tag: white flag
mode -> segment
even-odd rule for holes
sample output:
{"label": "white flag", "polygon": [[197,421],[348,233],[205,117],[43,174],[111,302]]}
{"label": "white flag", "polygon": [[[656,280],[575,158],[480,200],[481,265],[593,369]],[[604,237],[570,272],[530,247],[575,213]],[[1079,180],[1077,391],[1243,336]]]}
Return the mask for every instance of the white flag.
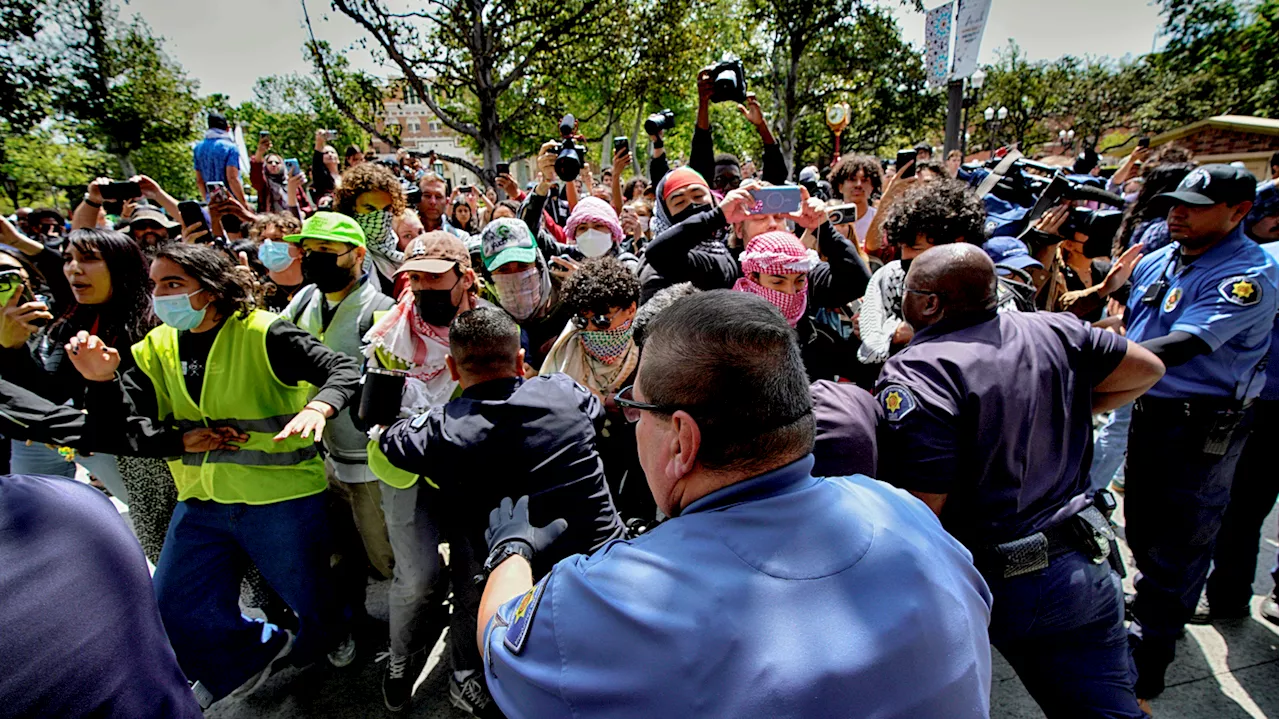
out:
{"label": "white flag", "polygon": [[956,34],[953,65],[951,75],[953,80],[969,77],[976,71],[981,43],[990,8],[991,0],[959,0],[956,12]]}

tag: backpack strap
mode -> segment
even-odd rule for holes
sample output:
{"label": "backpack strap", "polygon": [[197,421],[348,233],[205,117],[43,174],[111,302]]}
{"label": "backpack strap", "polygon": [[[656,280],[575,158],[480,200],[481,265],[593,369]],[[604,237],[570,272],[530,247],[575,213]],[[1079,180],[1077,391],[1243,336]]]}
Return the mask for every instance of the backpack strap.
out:
{"label": "backpack strap", "polygon": [[311,302],[319,292],[318,286],[312,284],[307,287],[305,295],[297,299],[295,312],[291,316],[287,318],[292,324],[297,325],[299,319]]}

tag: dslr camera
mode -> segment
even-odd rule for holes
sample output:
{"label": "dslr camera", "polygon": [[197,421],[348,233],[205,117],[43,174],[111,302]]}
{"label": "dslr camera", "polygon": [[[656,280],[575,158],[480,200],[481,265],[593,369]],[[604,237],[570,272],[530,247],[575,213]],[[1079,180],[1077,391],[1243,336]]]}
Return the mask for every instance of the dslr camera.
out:
{"label": "dslr camera", "polygon": [[1071,237],[1077,232],[1087,235],[1085,253],[1098,252],[1097,256],[1108,254],[1112,239],[1117,232],[1122,219],[1125,202],[1121,196],[1106,191],[1091,184],[1079,181],[1059,173],[1046,187],[1027,216],[1027,226],[1032,225],[1048,210],[1065,200],[1093,201],[1119,209],[1094,209],[1075,207],[1059,232],[1065,237]]}
{"label": "dslr camera", "polygon": [[709,101],[713,103],[729,102],[742,103],[746,101],[746,83],[744,69],[740,60],[729,60],[709,67],[703,70],[711,75],[714,89]]}
{"label": "dslr camera", "polygon": [[673,110],[668,109],[664,109],[656,113],[650,115],[645,121],[644,126],[646,133],[653,136],[658,136],[660,132],[674,128],[675,123]]}
{"label": "dslr camera", "polygon": [[576,130],[577,122],[573,115],[569,114],[562,119],[559,126],[559,131],[562,139],[556,150],[557,155],[554,166],[556,175],[561,181],[570,182],[577,178],[582,168],[585,152],[585,146],[575,143],[573,135]]}

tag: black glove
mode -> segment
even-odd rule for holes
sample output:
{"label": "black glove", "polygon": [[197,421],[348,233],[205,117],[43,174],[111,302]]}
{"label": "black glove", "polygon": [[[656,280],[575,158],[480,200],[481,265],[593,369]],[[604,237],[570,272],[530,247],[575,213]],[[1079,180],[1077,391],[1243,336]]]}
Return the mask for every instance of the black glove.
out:
{"label": "black glove", "polygon": [[528,504],[529,498],[526,494],[513,504],[511,497],[503,498],[499,507],[490,512],[489,527],[484,534],[491,554],[501,544],[511,541],[521,541],[530,547],[535,554],[543,551],[548,547],[566,530],[568,523],[565,519],[556,519],[546,526],[540,528],[532,526],[529,519]]}

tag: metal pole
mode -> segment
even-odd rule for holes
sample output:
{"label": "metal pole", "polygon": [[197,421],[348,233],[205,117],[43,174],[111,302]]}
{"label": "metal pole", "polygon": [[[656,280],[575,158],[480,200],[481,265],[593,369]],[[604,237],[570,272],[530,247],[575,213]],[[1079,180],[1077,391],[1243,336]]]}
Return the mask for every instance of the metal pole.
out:
{"label": "metal pole", "polygon": [[967,154],[967,141],[968,115],[969,103],[964,103],[962,126],[959,133],[960,149],[962,157],[962,164]]}
{"label": "metal pole", "polygon": [[963,102],[963,95],[964,79],[959,79],[948,82],[948,95],[947,112],[945,130],[943,157],[952,150],[961,147],[961,113]]}

